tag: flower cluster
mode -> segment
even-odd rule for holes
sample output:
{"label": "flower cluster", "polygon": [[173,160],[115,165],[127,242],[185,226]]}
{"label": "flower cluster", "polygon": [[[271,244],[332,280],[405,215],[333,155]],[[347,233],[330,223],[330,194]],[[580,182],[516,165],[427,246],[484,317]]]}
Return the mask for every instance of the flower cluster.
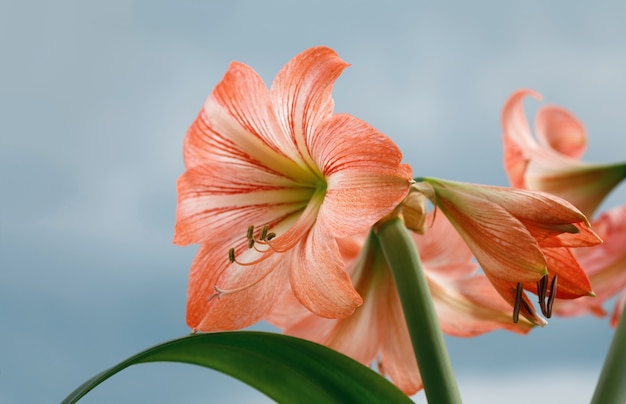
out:
{"label": "flower cluster", "polygon": [[[331,86],[348,65],[329,48],[313,47],[296,56],[283,67],[269,89],[250,67],[234,62],[207,100],[186,135],[184,145],[185,172],[178,181],[178,202],[174,243],[181,245],[200,244],[189,278],[187,324],[195,331],[235,330],[265,319],[291,334],[324,344],[369,365],[374,362],[404,392],[411,395],[421,388],[421,380],[402,309],[396,286],[376,233],[376,224],[389,217],[403,217],[423,261],[426,277],[442,329],[446,334],[470,337],[500,328],[526,334],[533,326],[546,324],[525,293],[537,294],[542,315],[602,312],[601,303],[625,286],[626,210],[622,207],[594,219],[592,232],[586,216],[591,216],[606,194],[625,177],[625,165],[591,165],[578,162],[586,140],[581,124],[561,109],[553,108],[540,111],[537,128],[541,143],[533,140],[520,103],[527,92],[516,93],[506,105],[503,116],[506,171],[514,188],[495,187],[426,178],[413,180],[410,166],[401,163],[402,153],[390,139],[366,123],[348,114],[335,114]],[[595,293],[601,298],[598,303],[575,303]],[[436,209],[426,214],[426,197]],[[479,274],[474,258],[484,272]]]}

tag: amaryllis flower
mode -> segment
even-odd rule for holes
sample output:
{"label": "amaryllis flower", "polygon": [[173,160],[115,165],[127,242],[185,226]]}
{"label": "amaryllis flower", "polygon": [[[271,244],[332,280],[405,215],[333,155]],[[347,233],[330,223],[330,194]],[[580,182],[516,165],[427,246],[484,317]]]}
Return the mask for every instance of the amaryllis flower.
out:
{"label": "amaryllis flower", "polygon": [[502,119],[504,150],[504,165],[512,187],[548,192],[561,197],[569,201],[590,218],[600,203],[613,188],[626,177],[626,162],[615,164],[591,164],[579,160],[586,148],[587,139],[584,127],[570,112],[558,106],[543,106],[537,113],[535,124],[536,140],[532,134],[523,107],[523,99],[529,94],[540,100],[540,95],[531,90],[519,90],[512,95],[506,103],[502,112]]}
{"label": "amaryllis flower", "polygon": [[[504,149],[504,165],[512,185],[516,187],[548,192],[568,200],[591,218],[599,205],[610,191],[626,177],[626,163],[610,164],[591,164],[579,161],[587,146],[587,135],[581,122],[567,110],[557,106],[543,106],[537,113],[535,124],[537,139],[534,138],[527,121],[522,102],[528,94],[540,99],[538,94],[530,90],[521,90],[514,93],[505,105],[502,114]],[[589,276],[596,297],[586,297],[569,301],[556,301],[555,312],[561,315],[592,313],[599,315],[607,315],[602,306],[609,299],[626,289],[626,204],[591,219],[592,227],[605,242],[600,246],[574,250],[573,254]],[[618,299],[612,322],[616,324],[616,319],[623,308],[622,299]]]}
{"label": "amaryllis flower", "polygon": [[330,49],[316,46],[296,56],[278,74],[269,90],[255,71],[242,63],[233,63],[207,100],[187,133],[184,144],[186,171],[178,181],[178,203],[174,243],[181,245],[201,244],[191,269],[188,292],[187,324],[195,330],[205,331],[242,328],[256,322],[272,308],[278,295],[289,285],[304,307],[321,316],[335,318],[350,315],[362,302],[345,270],[336,239],[362,232],[394,209],[408,193],[411,177],[410,167],[400,164],[402,154],[391,140],[364,122],[349,115],[333,113],[332,85],[347,65]]}
{"label": "amaryllis flower", "polygon": [[[285,293],[273,311],[266,319],[289,334],[321,343],[341,352],[367,365],[376,362],[380,371],[387,376],[404,392],[409,395],[416,393],[422,386],[420,375],[392,273],[387,264],[376,235],[372,233],[340,240],[340,247],[355,287],[365,301],[350,317],[342,319],[327,319],[317,316],[306,310],[290,292]],[[506,329],[520,333],[526,333],[533,327],[532,323],[522,318],[518,325],[511,322],[510,307],[496,292],[485,277],[474,273],[477,267],[472,260],[472,254],[458,234],[443,215],[437,215],[433,222],[432,212],[426,220],[425,235],[412,234],[417,245],[442,330],[449,335],[464,337],[474,336],[497,329]]]}
{"label": "amaryllis flower", "polygon": [[574,298],[592,294],[589,280],[568,248],[595,245],[602,242],[589,227],[586,217],[577,209],[566,201],[549,194],[509,188],[464,183],[428,178],[415,184],[414,188],[425,194],[437,208],[444,213],[468,245],[488,278],[502,297],[514,307],[514,321],[521,314],[535,324],[542,325],[546,322],[538,315],[524,292],[526,290],[539,295],[542,312],[549,317],[554,298]]}

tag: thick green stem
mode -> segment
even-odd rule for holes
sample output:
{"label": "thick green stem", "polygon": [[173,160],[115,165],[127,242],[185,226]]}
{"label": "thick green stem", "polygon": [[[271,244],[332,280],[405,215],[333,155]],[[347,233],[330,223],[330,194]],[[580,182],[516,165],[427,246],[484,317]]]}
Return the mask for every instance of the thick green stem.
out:
{"label": "thick green stem", "polygon": [[626,403],[626,311],[620,319],[607,355],[592,400],[591,404],[599,404]]}
{"label": "thick green stem", "polygon": [[393,219],[382,225],[377,233],[383,252],[392,272],[398,291],[416,359],[419,365],[426,396],[429,402],[438,404],[461,403],[461,399],[453,372],[452,367],[423,269],[416,247],[401,219]]}

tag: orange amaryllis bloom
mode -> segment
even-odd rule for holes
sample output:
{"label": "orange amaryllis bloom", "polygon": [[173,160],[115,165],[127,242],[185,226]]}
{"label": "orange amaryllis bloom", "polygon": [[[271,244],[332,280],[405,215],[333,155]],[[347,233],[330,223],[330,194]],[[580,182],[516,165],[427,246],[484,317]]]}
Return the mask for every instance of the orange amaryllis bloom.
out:
{"label": "orange amaryllis bloom", "polygon": [[394,209],[408,193],[411,179],[411,167],[401,164],[401,152],[391,140],[364,122],[346,114],[333,114],[334,104],[331,94],[333,83],[348,65],[330,48],[314,47],[296,56],[280,71],[269,90],[255,71],[243,64],[233,63],[207,100],[186,135],[184,145],[185,172],[178,181],[178,202],[174,242],[180,245],[201,244],[191,269],[188,291],[187,322],[192,329],[203,331],[238,329],[256,322],[272,308],[278,295],[289,286],[305,307],[320,316],[335,318],[350,315],[362,302],[345,271],[336,239],[362,232]]}
{"label": "orange amaryllis bloom", "polygon": [[536,140],[532,134],[523,107],[523,99],[529,95],[541,100],[540,94],[530,90],[519,90],[512,95],[506,103],[502,112],[502,119],[504,150],[504,165],[512,187],[547,192],[559,196],[569,201],[586,215],[590,217],[607,194],[621,181],[626,177],[626,163],[610,164],[592,164],[579,161],[585,150],[587,141],[584,127],[570,112],[558,106],[543,106],[537,113],[535,124]]}
{"label": "orange amaryllis bloom", "polygon": [[502,297],[514,307],[514,321],[521,314],[535,324],[542,325],[546,323],[536,312],[523,290],[539,294],[542,312],[549,317],[554,298],[573,298],[592,294],[589,280],[568,248],[595,245],[602,241],[589,228],[587,220],[581,212],[566,201],[549,194],[509,188],[464,183],[428,178],[415,184],[414,188],[425,194],[437,208],[445,214],[468,245],[488,278]]}
{"label": "orange amaryllis bloom", "polygon": [[601,316],[607,315],[602,305],[614,296],[618,295],[611,323],[615,327],[623,309],[626,295],[626,204],[605,212],[592,222],[593,230],[605,241],[602,245],[591,248],[575,249],[574,254],[588,275],[597,297],[581,297],[580,299],[564,301],[557,301],[554,306],[555,313],[564,316],[580,315],[589,313]]}
{"label": "orange amaryllis bloom", "polygon": [[[354,285],[365,301],[352,316],[342,319],[327,319],[317,316],[306,310],[290,292],[285,293],[267,320],[291,335],[321,343],[341,352],[367,365],[377,362],[379,370],[386,375],[406,394],[412,395],[422,388],[422,384],[401,304],[391,271],[387,264],[376,236],[372,232],[369,236],[365,235],[340,240],[340,246]],[[425,236],[413,234],[422,262],[442,330],[449,335],[464,337],[474,336],[497,329],[506,329],[520,333],[526,333],[534,326],[523,318],[517,325],[510,321],[510,307],[496,292],[484,276],[474,274],[477,267],[472,260],[472,254],[445,216],[439,215],[433,220],[433,213],[428,216]]]}

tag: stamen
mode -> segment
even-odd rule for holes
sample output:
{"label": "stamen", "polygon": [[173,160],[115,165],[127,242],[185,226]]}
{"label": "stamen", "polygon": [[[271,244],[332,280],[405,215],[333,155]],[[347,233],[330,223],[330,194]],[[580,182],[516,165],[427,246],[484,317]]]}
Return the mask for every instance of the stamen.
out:
{"label": "stamen", "polygon": [[254,286],[263,280],[271,273],[272,273],[275,268],[271,266],[269,266],[266,272],[260,277],[249,284],[244,286],[232,289],[222,289],[215,285],[214,288],[215,292],[208,297],[208,301],[210,301],[216,297],[219,299],[226,295],[243,291],[249,288]]}
{"label": "stamen", "polygon": [[250,238],[249,237],[248,242],[247,246],[249,250],[250,249],[254,247],[255,243],[255,242],[254,238]]}
{"label": "stamen", "polygon": [[266,239],[267,241],[271,241],[272,239],[276,237],[276,234],[273,232],[271,232],[266,235]]}
{"label": "stamen", "polygon": [[545,313],[546,317],[550,318],[552,314],[552,309],[556,295],[557,287],[557,275],[555,275],[551,283],[550,290],[550,295],[548,299],[547,306],[547,313]]}
{"label": "stamen", "polygon": [[538,292],[537,292],[539,300],[537,301],[539,302],[542,313],[545,315],[547,311],[545,299],[546,299],[547,290],[548,286],[548,275],[544,275],[537,283],[537,286]]}
{"label": "stamen", "polygon": [[234,263],[236,261],[235,256],[235,250],[234,248],[230,248],[228,253],[229,261],[230,263]]}
{"label": "stamen", "polygon": [[513,316],[513,323],[518,323],[521,304],[526,302],[523,301],[523,293],[522,284],[518,282],[516,288],[516,294],[514,307]]}
{"label": "stamen", "polygon": [[258,240],[265,241],[267,236],[268,231],[268,227],[266,224],[262,229]]}
{"label": "stamen", "polygon": [[253,239],[254,227],[254,225],[250,225],[247,230],[247,239]]}

